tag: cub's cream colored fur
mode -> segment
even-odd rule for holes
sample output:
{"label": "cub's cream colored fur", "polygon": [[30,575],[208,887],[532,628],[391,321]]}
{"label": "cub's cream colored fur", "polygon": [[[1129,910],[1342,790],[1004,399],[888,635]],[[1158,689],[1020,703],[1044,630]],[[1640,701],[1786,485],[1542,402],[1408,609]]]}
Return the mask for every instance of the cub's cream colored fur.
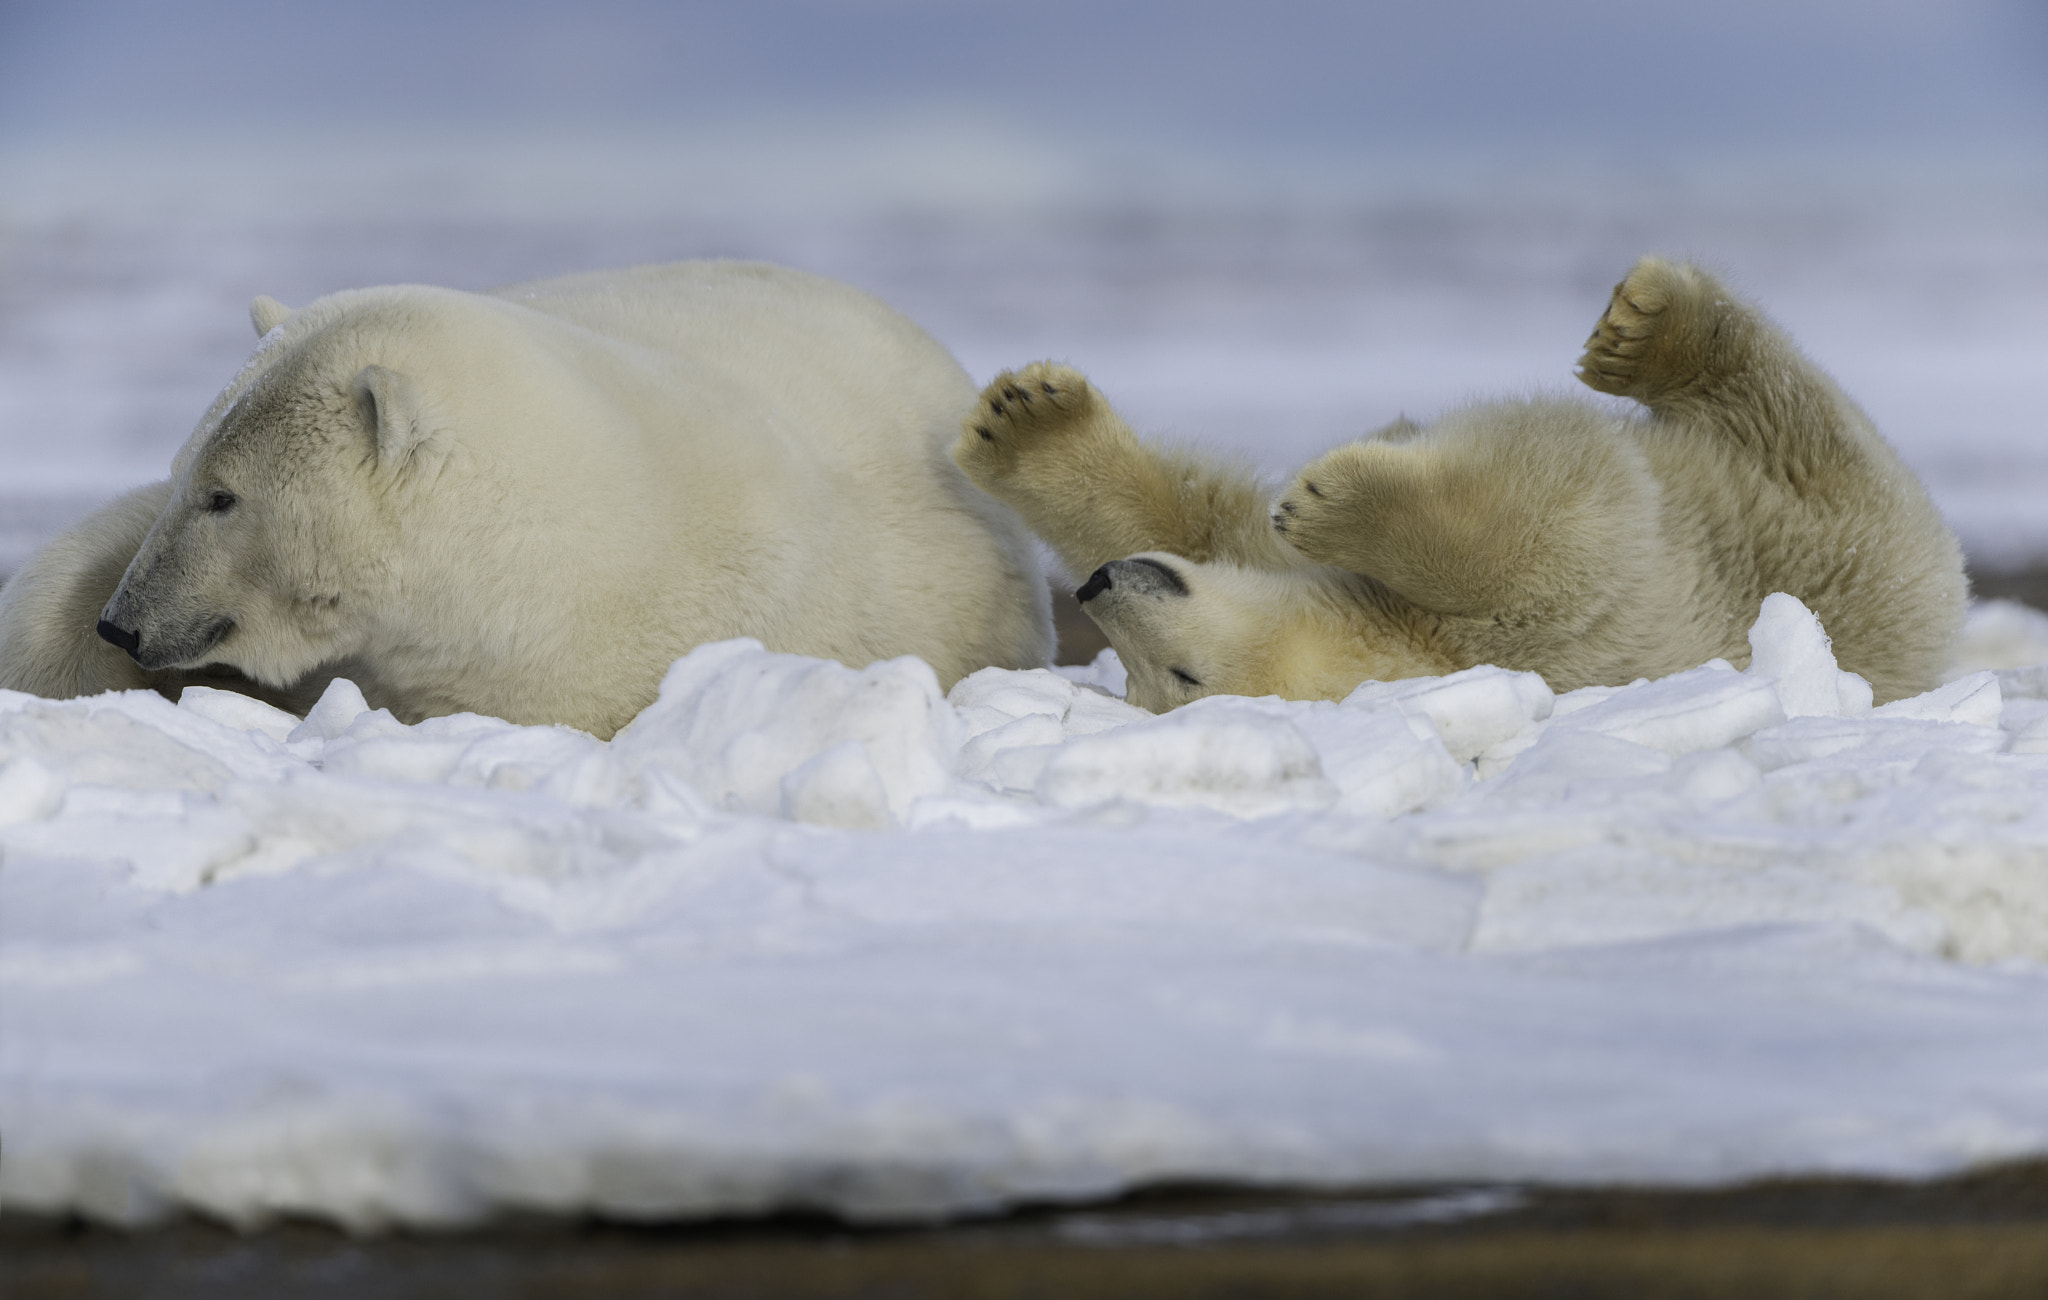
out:
{"label": "cub's cream colored fur", "polygon": [[[172,481],[129,494],[53,544],[0,593],[0,686],[58,697],[149,685],[172,693],[189,681],[241,687],[300,708],[338,671],[405,720],[466,710],[610,735],[650,702],[669,663],[699,643],[749,635],[775,649],[861,664],[906,653],[925,657],[944,684],[984,666],[1039,667],[1051,650],[1049,611],[1028,535],[1012,513],[969,485],[945,451],[976,397],[970,379],[933,339],[870,296],[825,279],[762,265],[711,262],[582,275],[477,294],[412,286],[341,292],[296,312],[258,298],[251,318],[265,339],[174,460]],[[132,658],[94,636],[101,617],[136,643]]]}
{"label": "cub's cream colored fur", "polygon": [[1920,485],[1854,404],[1765,317],[1697,268],[1646,257],[1618,287],[1587,345],[1578,375],[1589,387],[1643,404],[1635,417],[1567,398],[1475,403],[1422,428],[1401,421],[1312,462],[1273,500],[1250,473],[1142,442],[1079,372],[1046,362],[997,377],[966,424],[953,455],[974,481],[1018,510],[1074,575],[1094,574],[1081,594],[1128,669],[1132,702],[1160,711],[1211,693],[1339,699],[1362,681],[1440,673],[1487,662],[1540,673],[1558,690],[1660,676],[1718,657],[1746,664],[1748,631],[1766,594],[1789,591],[1821,617],[1842,666],[1869,679],[1880,702],[1935,686],[1966,604],[1960,551]]}

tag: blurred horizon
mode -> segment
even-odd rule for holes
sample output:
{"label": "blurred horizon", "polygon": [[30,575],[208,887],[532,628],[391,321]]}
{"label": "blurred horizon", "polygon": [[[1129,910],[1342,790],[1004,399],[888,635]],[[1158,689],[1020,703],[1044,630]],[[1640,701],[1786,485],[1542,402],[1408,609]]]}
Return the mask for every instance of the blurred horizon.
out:
{"label": "blurred horizon", "polygon": [[439,3],[279,6],[243,1],[14,0],[0,12],[0,215],[15,219],[290,206],[366,217],[412,205],[448,212],[859,211],[933,206],[983,211],[1084,204],[1298,204],[1381,199],[1407,192],[1545,191],[1604,178],[1651,192],[1880,185],[1929,176],[2032,189],[2048,177],[2048,8],[2034,0],[1732,0],[1712,6],[1608,0],[1456,0],[1428,6],[1284,0],[1264,5],[1046,1],[1027,11],[971,0],[777,0],[744,6],[602,0],[584,5]]}

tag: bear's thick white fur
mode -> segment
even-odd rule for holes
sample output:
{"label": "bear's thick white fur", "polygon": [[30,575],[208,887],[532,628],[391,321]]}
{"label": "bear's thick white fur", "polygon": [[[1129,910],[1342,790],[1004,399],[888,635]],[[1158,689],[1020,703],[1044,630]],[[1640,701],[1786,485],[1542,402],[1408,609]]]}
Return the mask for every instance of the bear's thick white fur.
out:
{"label": "bear's thick white fur", "polygon": [[1960,551],[1923,489],[1854,404],[1765,317],[1697,268],[1648,257],[1617,288],[1587,347],[1578,375],[1591,388],[1641,402],[1636,416],[1566,397],[1469,405],[1422,429],[1403,421],[1324,455],[1273,500],[1251,474],[1142,443],[1079,372],[1045,362],[997,377],[966,424],[953,454],[976,483],[1017,508],[1075,575],[1093,574],[1078,594],[1128,669],[1131,701],[1158,712],[1211,693],[1340,699],[1363,681],[1442,673],[1486,662],[1539,673],[1557,690],[1666,675],[1716,657],[1747,664],[1747,634],[1765,595],[1790,592],[1822,618],[1842,667],[1868,678],[1881,702],[1936,686],[1967,600]]}
{"label": "bear's thick white fur", "polygon": [[[668,665],[697,644],[746,635],[780,650],[862,664],[908,653],[927,659],[944,685],[983,666],[1040,667],[1052,646],[1048,605],[1028,535],[1013,514],[971,486],[945,452],[976,396],[965,371],[927,334],[870,296],[826,279],[765,265],[701,262],[583,275],[477,294],[409,285],[338,293],[291,314],[268,298],[251,307],[264,341],[176,457],[171,481],[131,493],[54,543],[0,593],[0,686],[58,696],[242,675],[256,692],[296,704],[339,671],[404,720],[465,710],[610,735],[650,702]],[[103,616],[134,659],[93,635]]]}

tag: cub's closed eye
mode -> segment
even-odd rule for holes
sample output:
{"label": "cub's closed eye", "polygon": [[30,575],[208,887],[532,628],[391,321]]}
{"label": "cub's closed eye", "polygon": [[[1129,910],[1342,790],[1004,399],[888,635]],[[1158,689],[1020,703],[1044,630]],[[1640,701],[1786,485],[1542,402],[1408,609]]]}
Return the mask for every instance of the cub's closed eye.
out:
{"label": "cub's closed eye", "polygon": [[1182,682],[1192,687],[1200,687],[1201,683],[1196,677],[1179,668],[1171,668],[1171,673]]}
{"label": "cub's closed eye", "polygon": [[208,499],[206,507],[208,511],[216,513],[225,512],[237,504],[238,499],[233,493],[223,490],[219,490],[212,493]]}

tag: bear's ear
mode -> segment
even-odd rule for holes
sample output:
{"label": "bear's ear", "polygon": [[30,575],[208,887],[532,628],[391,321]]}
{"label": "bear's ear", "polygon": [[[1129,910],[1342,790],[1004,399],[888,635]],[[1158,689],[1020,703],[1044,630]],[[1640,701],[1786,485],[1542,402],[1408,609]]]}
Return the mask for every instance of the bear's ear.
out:
{"label": "bear's ear", "polygon": [[250,303],[250,319],[259,338],[268,335],[270,331],[292,315],[292,310],[274,298],[259,294]]}
{"label": "bear's ear", "polygon": [[407,376],[383,366],[371,365],[362,369],[355,377],[352,388],[356,403],[374,443],[379,467],[389,470],[401,469],[414,455],[424,434],[417,388]]}

